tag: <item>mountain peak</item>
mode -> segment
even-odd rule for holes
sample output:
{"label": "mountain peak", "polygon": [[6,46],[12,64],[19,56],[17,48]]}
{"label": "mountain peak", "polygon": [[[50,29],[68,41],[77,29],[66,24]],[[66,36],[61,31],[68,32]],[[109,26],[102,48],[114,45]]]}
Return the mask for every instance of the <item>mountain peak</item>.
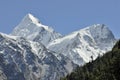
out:
{"label": "mountain peak", "polygon": [[92,35],[90,36],[93,36],[95,38],[99,38],[104,39],[109,38],[113,39],[114,37],[114,36],[111,30],[104,24],[96,24],[89,26],[79,31],[83,31],[88,33]]}
{"label": "mountain peak", "polygon": [[90,30],[96,30],[97,29],[98,30],[107,28],[108,30],[108,27],[104,24],[94,24],[92,25],[87,27],[82,30],[87,30],[85,29]]}
{"label": "mountain peak", "polygon": [[23,18],[23,22],[26,21],[32,22],[33,23],[39,25],[40,23],[39,19],[34,16],[30,13],[29,13]]}
{"label": "mountain peak", "polygon": [[104,28],[108,29],[108,27],[104,24],[95,24],[91,26],[88,28],[95,29],[100,29],[98,30],[102,29],[106,29]]}
{"label": "mountain peak", "polygon": [[60,37],[61,35],[58,33],[54,31],[55,30],[50,27],[42,24],[41,24],[38,19],[31,14],[30,13],[26,15],[23,19],[18,26],[17,25],[11,34],[12,35],[17,36],[21,36],[26,38],[30,40],[34,40],[33,41],[44,43],[42,44],[46,45],[51,41],[55,39]]}
{"label": "mountain peak", "polygon": [[29,16],[34,16],[30,13],[26,14]]}

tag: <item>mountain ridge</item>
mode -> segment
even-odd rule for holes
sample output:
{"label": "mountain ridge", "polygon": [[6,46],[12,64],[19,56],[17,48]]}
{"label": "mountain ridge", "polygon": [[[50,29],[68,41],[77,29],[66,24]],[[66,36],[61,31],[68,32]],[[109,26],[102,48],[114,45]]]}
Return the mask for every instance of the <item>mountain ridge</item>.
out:
{"label": "mountain ridge", "polygon": [[[5,35],[7,34],[0,33],[0,58],[1,56],[0,62],[1,60],[0,69],[0,74],[3,74],[0,78],[4,78],[2,77],[8,78],[8,80],[14,80],[12,79],[18,80],[18,77],[23,77],[19,79],[22,80],[58,80],[66,75],[70,73],[75,69],[77,65],[81,66],[90,61],[91,61],[91,57],[92,57],[94,61],[99,55],[103,55],[104,53],[108,51],[112,48],[116,41],[113,34],[112,33],[104,24],[97,24],[89,26],[88,27],[71,33],[67,35],[63,36],[50,27],[42,24],[39,20],[31,14],[27,14],[13,31],[10,35]],[[10,70],[9,70],[13,65],[14,69]],[[13,72],[10,76],[9,72]],[[9,68],[8,69],[8,70],[5,69]]]}
{"label": "mountain ridge", "polygon": [[[95,60],[99,53],[101,55],[105,52],[110,50],[113,46],[116,40],[113,34],[108,28],[106,25],[102,24],[95,24],[79,30],[71,33],[67,35],[63,36],[59,33],[56,33],[55,31],[47,26],[47,30],[45,25],[37,25],[38,23],[37,24],[33,22],[32,23],[28,21],[27,21],[29,17],[31,18],[31,16],[39,22],[37,18],[36,18],[30,14],[28,14],[27,17],[25,16],[22,22],[13,30],[12,35],[17,36],[22,36],[30,40],[34,41],[39,42],[46,46],[49,50],[54,51],[57,53],[58,53],[58,55],[62,53],[65,56],[72,56],[70,57],[75,63],[76,64],[81,65],[85,63],[85,62],[89,62],[90,58],[92,55]],[[24,28],[21,29],[22,26],[20,25],[24,25]],[[75,56],[76,58],[76,59],[74,58]],[[31,19],[29,20],[31,21]],[[56,55],[55,53],[54,55]],[[28,23],[25,23],[26,22]],[[28,25],[29,24],[31,25]]]}
{"label": "mountain ridge", "polygon": [[[83,58],[83,62],[82,63],[86,62],[90,62],[89,61],[91,58],[92,55],[95,60],[99,54],[101,55],[105,52],[111,50],[111,49],[115,43],[116,42],[116,38],[115,40],[114,36],[110,30],[103,24],[96,24],[98,25],[93,25],[79,30],[71,33],[72,34],[69,34],[61,38],[59,38],[53,41],[49,44],[48,44],[47,48],[56,52],[64,53],[62,54],[66,56],[71,56],[72,61],[73,60],[76,64],[77,64],[81,65],[78,60],[73,57],[72,56],[78,56],[78,55],[80,56],[79,59],[82,57]],[[95,35],[95,36],[92,35],[96,34]]]}

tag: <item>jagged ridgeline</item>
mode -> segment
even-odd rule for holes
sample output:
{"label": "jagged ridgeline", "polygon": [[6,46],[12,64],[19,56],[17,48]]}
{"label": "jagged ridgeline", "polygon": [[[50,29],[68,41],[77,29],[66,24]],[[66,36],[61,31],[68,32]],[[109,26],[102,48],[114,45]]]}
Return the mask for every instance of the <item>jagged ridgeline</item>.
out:
{"label": "jagged ridgeline", "polygon": [[64,78],[60,79],[63,80],[120,80],[120,39],[109,53],[108,51],[105,55],[101,56],[100,56],[94,61],[92,61],[86,64],[82,67],[78,67],[75,71],[70,74],[69,74]]}
{"label": "jagged ridgeline", "polygon": [[[44,25],[35,17],[31,14],[27,14],[22,20],[9,35],[2,33],[0,33],[0,80],[60,80],[61,77],[65,77],[66,75],[71,73],[74,69],[75,70],[78,65],[81,66],[88,62],[92,60],[93,61],[94,60],[99,56],[97,55],[102,55],[107,52],[111,50],[116,42],[117,41],[114,36],[110,29],[105,25],[103,24],[95,24],[79,30],[73,32],[69,34],[64,36],[57,32],[52,28],[48,26]],[[83,72],[79,75],[84,78],[83,76],[87,77],[85,72],[87,71],[87,75],[92,75],[94,79],[94,77],[92,73],[92,71],[102,71],[96,69],[100,64],[98,64],[99,59],[93,62],[95,63],[93,64],[97,64],[98,66],[95,65],[91,66],[92,62],[86,65],[87,66],[85,69],[79,68],[75,72],[70,75],[74,76],[72,74],[77,74],[77,71]],[[101,60],[101,64],[104,64],[102,62]],[[100,68],[101,70],[101,65]],[[104,70],[104,65],[103,68]]]}

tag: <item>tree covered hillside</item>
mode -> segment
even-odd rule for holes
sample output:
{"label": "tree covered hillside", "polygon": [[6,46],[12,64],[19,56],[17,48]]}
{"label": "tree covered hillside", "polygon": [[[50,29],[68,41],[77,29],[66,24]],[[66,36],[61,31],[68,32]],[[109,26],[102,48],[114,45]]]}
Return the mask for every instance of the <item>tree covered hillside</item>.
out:
{"label": "tree covered hillside", "polygon": [[64,78],[60,79],[63,80],[120,80],[120,40],[119,40],[110,52],[108,52],[102,56],[100,56],[94,61],[92,61],[86,64],[82,67],[78,67],[75,71],[70,74],[69,74]]}

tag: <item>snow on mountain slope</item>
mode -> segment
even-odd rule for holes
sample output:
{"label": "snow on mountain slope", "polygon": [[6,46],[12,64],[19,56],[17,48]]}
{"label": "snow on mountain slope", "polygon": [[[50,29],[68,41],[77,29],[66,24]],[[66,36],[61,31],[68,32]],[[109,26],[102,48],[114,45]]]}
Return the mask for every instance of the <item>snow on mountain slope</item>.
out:
{"label": "snow on mountain slope", "polygon": [[96,59],[98,55],[101,55],[107,51],[109,51],[113,46],[116,41],[111,31],[103,24],[96,24],[80,30],[78,31],[76,31],[70,34],[65,36],[65,37],[60,38],[53,41],[47,46],[47,48],[58,53],[58,54],[62,54],[61,53],[66,56],[70,58],[75,63],[81,65],[85,63],[90,61],[91,60],[91,56],[93,56],[93,59]]}
{"label": "snow on mountain slope", "polygon": [[47,26],[41,24],[39,20],[31,14],[27,14],[23,19],[19,25],[15,28],[11,34],[12,35],[17,36],[21,36],[33,41],[40,42],[44,44],[45,46],[50,42],[53,40],[58,38],[61,37],[61,34],[60,34],[56,32],[51,28]]}
{"label": "snow on mountain slope", "polygon": [[64,59],[60,60],[55,56],[54,57],[53,53],[46,49],[45,46],[40,43],[36,42],[29,41],[26,39],[22,37],[9,36],[9,35],[4,34],[0,33],[0,75],[0,80],[59,80],[61,76],[62,77],[65,76],[65,75],[74,69],[75,65],[72,62],[72,61],[63,56],[60,56]]}
{"label": "snow on mountain slope", "polygon": [[[89,62],[92,58],[95,59],[99,56],[97,55],[104,55],[102,54],[108,51],[112,48],[116,41],[113,34],[112,33],[104,24],[98,24],[87,27],[78,31],[76,31],[70,34],[65,36],[61,36],[60,34],[56,32],[51,28],[47,26],[41,24],[39,20],[32,15],[31,14],[27,14],[23,19],[21,23],[15,28],[11,34],[11,35],[24,37],[25,38],[31,41],[28,41],[33,53],[39,56],[38,59],[43,59],[44,56],[45,55],[39,55],[39,46],[36,46],[36,44],[33,44],[38,42],[38,44],[43,45],[41,44],[45,45],[44,49],[45,49],[45,53],[47,51],[47,53],[51,53],[58,61],[57,63],[55,62],[54,64],[61,63],[63,63],[59,66],[62,66],[64,69],[64,75],[71,72],[73,68],[73,65],[72,60],[75,64],[82,65],[87,62]],[[51,74],[52,75],[51,80],[56,74],[61,75],[62,71],[60,74],[55,73],[60,71],[54,71],[54,66],[52,66],[52,70],[54,73]],[[43,68],[43,66],[42,65],[43,72],[40,74],[45,75],[43,74],[47,69],[48,71],[48,67]],[[50,73],[46,73],[46,75],[50,80]],[[48,51],[45,47],[47,47],[49,49]],[[44,78],[43,80],[47,79],[45,78],[47,77],[43,77]],[[47,57],[50,54],[46,54]],[[12,36],[8,36],[11,37],[13,40]],[[43,60],[43,61],[41,60],[43,62],[45,61]],[[56,76],[55,79],[57,79]],[[18,49],[13,49],[16,50]],[[18,41],[17,39],[16,41]],[[42,52],[40,53],[42,54]],[[52,58],[51,56],[50,58]],[[43,52],[44,54],[44,51]]]}

